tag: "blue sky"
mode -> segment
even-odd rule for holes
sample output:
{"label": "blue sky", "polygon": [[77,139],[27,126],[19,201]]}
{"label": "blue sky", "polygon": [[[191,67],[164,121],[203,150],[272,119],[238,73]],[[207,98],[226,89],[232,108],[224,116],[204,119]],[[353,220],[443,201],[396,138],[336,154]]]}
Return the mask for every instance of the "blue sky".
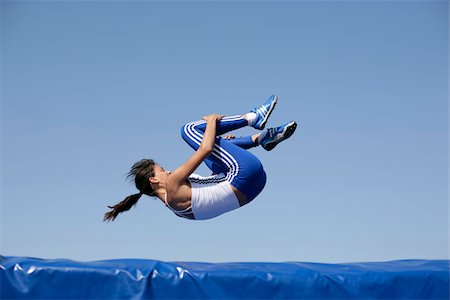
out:
{"label": "blue sky", "polygon": [[[448,258],[448,61],[449,11],[447,1],[158,1],[1,1],[1,99],[1,255],[92,260],[116,258],[142,258],[175,261],[306,261],[329,262],[378,261],[410,258],[439,259]],[[143,196],[135,208],[108,224],[101,221],[107,206],[118,202],[136,190],[133,184],[125,181],[125,174],[134,162],[142,158],[153,158],[168,169],[175,169],[193,153],[178,135],[181,125],[210,113],[232,114],[245,113],[274,93],[279,96],[279,103],[268,124],[274,126],[294,119],[300,124],[294,136],[269,153],[260,148],[252,150],[263,162],[268,175],[267,187],[251,204],[212,220],[195,222],[178,218],[158,201]],[[196,173],[208,175],[207,167],[201,166]],[[254,129],[242,129],[237,135],[254,133]]]}

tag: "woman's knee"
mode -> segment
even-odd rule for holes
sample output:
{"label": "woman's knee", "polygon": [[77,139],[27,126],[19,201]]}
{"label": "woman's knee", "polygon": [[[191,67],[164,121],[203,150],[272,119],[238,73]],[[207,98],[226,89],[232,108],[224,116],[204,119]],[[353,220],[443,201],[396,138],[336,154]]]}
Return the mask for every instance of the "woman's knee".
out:
{"label": "woman's knee", "polygon": [[180,133],[182,137],[185,141],[190,141],[195,140],[195,135],[193,127],[194,127],[194,122],[188,122],[181,127],[180,132]]}

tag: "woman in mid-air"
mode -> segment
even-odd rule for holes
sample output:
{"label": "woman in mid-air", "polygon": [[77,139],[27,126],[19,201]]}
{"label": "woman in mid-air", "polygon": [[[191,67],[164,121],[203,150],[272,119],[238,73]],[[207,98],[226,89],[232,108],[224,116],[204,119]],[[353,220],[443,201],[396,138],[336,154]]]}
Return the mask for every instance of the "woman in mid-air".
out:
{"label": "woman in mid-air", "polygon": [[[265,125],[277,102],[277,98],[274,94],[262,105],[252,110],[247,114],[228,117],[216,114],[205,116],[202,120],[188,123],[181,128],[181,136],[196,152],[182,165],[171,173],[150,159],[143,159],[133,165],[127,176],[133,178],[139,193],[126,197],[123,201],[113,206],[108,206],[112,210],[104,214],[104,221],[114,220],[119,213],[129,210],[139,199],[143,194],[156,197],[160,200],[179,217],[195,220],[210,219],[249,203],[263,190],[266,182],[266,174],[261,163],[257,157],[250,153],[247,149],[261,145],[265,150],[270,151],[280,142],[290,137],[298,126],[294,120],[279,127],[264,129]],[[246,126],[250,126],[262,131],[256,135],[236,138],[229,136],[223,139],[220,135]],[[206,177],[199,176],[193,173],[202,162],[206,163],[214,175]]]}

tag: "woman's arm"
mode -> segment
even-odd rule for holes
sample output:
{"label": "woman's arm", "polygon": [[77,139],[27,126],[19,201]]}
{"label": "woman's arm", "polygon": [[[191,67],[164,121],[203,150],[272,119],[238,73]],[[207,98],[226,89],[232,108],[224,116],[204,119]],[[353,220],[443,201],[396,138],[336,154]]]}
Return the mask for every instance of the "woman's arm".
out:
{"label": "woman's arm", "polygon": [[216,133],[217,121],[224,117],[221,115],[215,114],[211,114],[202,118],[207,122],[206,128],[201,144],[195,153],[182,165],[170,174],[171,180],[173,182],[183,183],[195,170],[204,160],[208,156],[211,154],[215,143]]}

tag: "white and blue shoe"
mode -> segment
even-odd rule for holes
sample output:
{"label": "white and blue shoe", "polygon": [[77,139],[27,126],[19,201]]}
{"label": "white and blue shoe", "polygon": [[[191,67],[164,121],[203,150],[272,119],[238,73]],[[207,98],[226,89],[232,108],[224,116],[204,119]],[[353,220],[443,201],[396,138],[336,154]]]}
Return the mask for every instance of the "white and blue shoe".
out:
{"label": "white and blue shoe", "polygon": [[292,121],[278,127],[273,128],[269,128],[261,132],[260,136],[258,138],[259,143],[265,150],[270,151],[275,148],[276,145],[285,140],[289,138],[295,132],[297,125],[296,121]]}
{"label": "white and blue shoe", "polygon": [[264,104],[250,111],[253,112],[257,115],[255,120],[251,126],[255,128],[260,130],[264,129],[266,123],[276,104],[278,99],[276,95],[272,95]]}

